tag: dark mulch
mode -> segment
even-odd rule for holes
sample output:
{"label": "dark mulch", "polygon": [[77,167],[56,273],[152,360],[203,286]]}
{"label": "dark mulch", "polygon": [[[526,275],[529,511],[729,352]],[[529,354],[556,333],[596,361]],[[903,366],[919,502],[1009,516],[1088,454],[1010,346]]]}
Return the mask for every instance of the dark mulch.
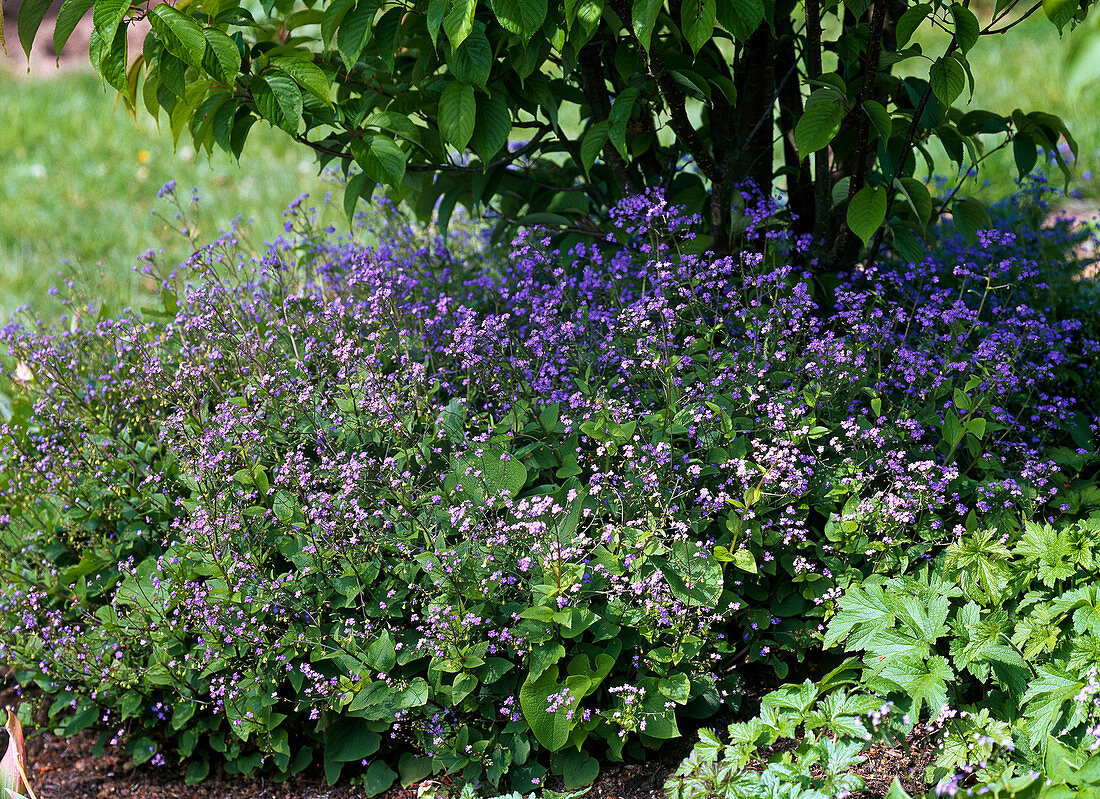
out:
{"label": "dark mulch", "polygon": [[[131,799],[363,799],[362,791],[347,787],[328,787],[318,773],[304,773],[278,785],[262,777],[247,779],[216,774],[198,786],[185,785],[181,770],[168,767],[135,767],[120,753],[92,754],[95,734],[85,733],[64,740],[50,733],[43,733],[28,739],[27,747],[31,784],[41,799],[106,799],[110,797],[127,797]],[[658,762],[607,766],[588,794],[595,799],[657,799],[663,796],[662,785],[675,765]],[[386,793],[381,799],[417,799],[416,786],[405,789],[396,788]]]}

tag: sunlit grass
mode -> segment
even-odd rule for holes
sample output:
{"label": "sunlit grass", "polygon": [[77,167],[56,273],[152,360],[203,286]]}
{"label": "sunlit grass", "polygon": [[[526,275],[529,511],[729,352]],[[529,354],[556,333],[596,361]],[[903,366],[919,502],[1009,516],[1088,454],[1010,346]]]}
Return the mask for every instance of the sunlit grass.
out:
{"label": "sunlit grass", "polygon": [[254,220],[253,232],[259,242],[281,231],[282,211],[297,194],[308,191],[318,202],[326,191],[339,189],[320,179],[310,152],[261,122],[254,127],[239,165],[228,155],[216,151],[212,160],[194,152],[185,133],[176,151],[167,129],[159,131],[150,117],[139,117],[139,129],[122,107],[114,108],[114,90],[104,90],[96,75],[85,73],[54,75],[45,80],[0,74],[0,154],[0,316],[25,302],[42,311],[56,308],[45,292],[73,270],[88,281],[90,290],[116,305],[139,301],[142,282],[131,270],[137,256],[149,248],[165,248],[168,258],[186,256],[186,241],[150,214],[156,208],[170,215],[168,204],[157,200],[157,189],[171,178],[178,182],[178,191],[189,200],[193,186],[199,190],[202,227],[196,230],[200,241],[208,240],[236,216]]}

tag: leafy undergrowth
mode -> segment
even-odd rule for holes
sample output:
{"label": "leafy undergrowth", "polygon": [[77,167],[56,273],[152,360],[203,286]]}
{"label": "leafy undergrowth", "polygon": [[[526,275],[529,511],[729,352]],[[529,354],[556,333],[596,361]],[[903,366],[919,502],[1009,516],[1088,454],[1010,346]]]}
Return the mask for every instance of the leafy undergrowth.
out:
{"label": "leafy undergrowth", "polygon": [[[285,778],[314,764],[374,794],[443,774],[499,792],[588,785],[607,763],[650,759],[700,726],[739,718],[721,737],[707,732],[668,789],[679,796],[835,796],[864,789],[865,756],[936,738],[930,782],[961,786],[1038,769],[1073,780],[1092,739],[1089,698],[1094,569],[1090,509],[1100,504],[1096,483],[1096,293],[1072,255],[1087,234],[1063,221],[1045,229],[1042,185],[996,207],[996,227],[967,241],[946,224],[922,264],[884,262],[842,277],[819,280],[793,266],[808,245],[776,227],[773,204],[745,196],[748,234],[770,242],[765,256],[693,254],[690,220],[652,194],[617,208],[607,239],[560,253],[536,230],[500,255],[474,230],[443,243],[393,217],[370,248],[323,233],[300,210],[264,257],[242,256],[232,231],[161,277],[162,308],[100,317],[76,306],[56,325],[14,321],[2,332],[11,349],[11,412],[2,429],[0,656],[50,696],[49,723],[68,734],[95,729],[99,747],[120,747],[136,763],[182,763],[191,782],[220,770]],[[741,708],[747,674],[797,681]],[[160,274],[151,252],[143,270]]]}

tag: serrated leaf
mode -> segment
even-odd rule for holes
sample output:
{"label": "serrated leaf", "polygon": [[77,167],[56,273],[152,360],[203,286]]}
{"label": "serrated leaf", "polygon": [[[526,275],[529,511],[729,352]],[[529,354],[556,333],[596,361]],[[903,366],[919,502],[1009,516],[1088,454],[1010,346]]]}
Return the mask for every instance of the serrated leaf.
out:
{"label": "serrated leaf", "polygon": [[953,56],[945,55],[934,62],[930,68],[929,78],[933,93],[944,106],[950,106],[962,92],[966,84],[966,77],[962,66]]}
{"label": "serrated leaf", "polygon": [[847,220],[848,226],[863,242],[865,247],[884,221],[887,207],[887,193],[883,187],[876,187],[864,186],[852,199],[847,210]]}
{"label": "serrated leaf", "polygon": [[455,81],[448,85],[439,99],[437,119],[440,133],[444,139],[460,151],[465,149],[472,137],[476,121],[476,105],[473,86]]}
{"label": "serrated leaf", "polygon": [[800,159],[827,146],[837,134],[844,115],[844,110],[841,104],[831,99],[824,99],[817,102],[812,102],[814,95],[821,97],[819,93],[826,92],[830,98],[836,93],[828,89],[818,89],[811,97],[803,114],[796,124],[794,133],[797,150]]}
{"label": "serrated leaf", "polygon": [[478,96],[477,105],[479,123],[475,128],[470,144],[475,153],[480,157],[483,163],[487,164],[508,142],[512,127],[511,112],[502,89],[495,92],[492,97]]}
{"label": "serrated leaf", "polygon": [[1027,731],[1029,745],[1033,748],[1037,748],[1055,728],[1068,705],[1084,686],[1084,682],[1075,679],[1062,669],[1052,665],[1040,665],[1036,667],[1037,676],[1031,682],[1021,701],[1028,724]]}
{"label": "serrated leaf", "polygon": [[975,244],[978,231],[992,228],[992,221],[988,211],[979,200],[972,198],[967,198],[955,202],[952,213],[955,227],[961,232],[968,244]]}
{"label": "serrated leaf", "polygon": [[351,70],[372,34],[374,19],[381,4],[380,0],[360,0],[344,12],[336,32],[337,48],[346,67]]}
{"label": "serrated leaf", "polygon": [[[93,10],[93,27],[99,34],[103,42],[108,43],[113,42],[118,29],[130,7],[130,0],[96,0]],[[22,41],[22,30],[19,35]]]}
{"label": "serrated leaf", "polygon": [[204,59],[204,65],[210,75],[228,85],[232,85],[241,67],[241,55],[235,42],[223,32],[214,28],[204,28],[203,32],[208,50],[208,57]]}
{"label": "serrated leaf", "polygon": [[450,44],[452,52],[461,45],[473,30],[477,4],[477,0],[452,0],[451,9],[444,17],[442,26]]}
{"label": "serrated leaf", "polygon": [[758,28],[764,20],[765,10],[762,0],[721,0],[717,5],[716,17],[720,25],[736,39],[741,42],[746,42]]}
{"label": "serrated leaf", "polygon": [[895,29],[897,46],[899,50],[904,48],[921,22],[932,13],[932,5],[925,3],[921,3],[906,10],[898,20]]}
{"label": "serrated leaf", "polygon": [[501,26],[510,32],[518,36],[524,41],[529,41],[534,34],[542,26],[548,11],[547,0],[493,0],[493,11]]}
{"label": "serrated leaf", "polygon": [[454,52],[448,63],[452,73],[456,79],[462,82],[485,88],[490,74],[492,63],[492,51],[489,41],[480,27],[476,27]]}
{"label": "serrated leaf", "polygon": [[888,142],[892,131],[892,121],[888,111],[882,104],[874,100],[868,100],[863,103],[863,110],[868,116],[874,128],[883,142]]}
{"label": "serrated leaf", "polygon": [[325,50],[329,49],[340,25],[346,15],[355,5],[355,0],[335,0],[324,9],[320,25],[322,43]]}
{"label": "serrated leaf", "polygon": [[926,185],[921,181],[911,177],[896,179],[895,185],[906,200],[913,211],[922,229],[926,226],[931,216],[933,208],[931,195]]}
{"label": "serrated leaf", "polygon": [[658,15],[664,4],[664,0],[634,0],[632,8],[632,29],[643,49],[648,51]]}
{"label": "serrated leaf", "polygon": [[609,126],[607,120],[590,125],[582,140],[580,150],[581,158],[586,174],[590,173],[591,168],[602,149],[609,136],[608,130]]}
{"label": "serrated leaf", "polygon": [[301,117],[303,105],[301,92],[294,80],[283,72],[267,71],[264,75],[254,78],[252,85],[253,96],[261,115],[278,126],[291,133],[296,132]]}
{"label": "serrated leaf", "polygon": [[608,119],[608,138],[624,158],[627,158],[626,141],[627,126],[632,114],[634,105],[639,93],[637,87],[629,87],[618,94],[613,102]]}
{"label": "serrated leaf", "polygon": [[52,0],[22,0],[18,13],[17,20],[18,37],[23,50],[29,57],[34,39],[49,8]]}
{"label": "serrated leaf", "polygon": [[93,6],[94,0],[66,0],[58,13],[54,28],[53,39],[54,48],[59,57],[66,43],[79,22]]}
{"label": "serrated leaf", "polygon": [[1025,132],[1016,132],[1012,140],[1013,154],[1019,177],[1022,180],[1027,177],[1035,166],[1038,158],[1038,148],[1033,138]]}
{"label": "serrated leaf", "polygon": [[376,134],[366,137],[361,142],[357,142],[352,146],[356,162],[375,183],[397,186],[403,181],[406,170],[406,155],[391,137]]}
{"label": "serrated leaf", "polygon": [[900,686],[910,697],[912,701],[911,714],[915,717],[919,716],[922,706],[927,706],[930,716],[934,717],[947,702],[947,685],[954,677],[954,673],[946,659],[941,656],[935,655],[924,661],[914,658],[907,658],[891,663],[879,673],[881,677]]}
{"label": "serrated leaf", "polygon": [[684,0],[681,5],[681,30],[693,52],[697,54],[702,47],[713,35],[716,13],[716,5],[715,0]]}
{"label": "serrated leaf", "polygon": [[979,36],[979,24],[974,14],[962,4],[956,3],[950,8],[955,25],[955,38],[959,48],[964,55],[969,52],[977,41]]}
{"label": "serrated leaf", "polygon": [[885,595],[881,585],[870,583],[849,589],[839,601],[840,610],[828,624],[823,645],[830,648],[845,639],[854,628],[866,626],[881,630],[891,625],[895,618],[887,604]]}
{"label": "serrated leaf", "polygon": [[192,18],[166,3],[161,3],[154,6],[149,12],[147,18],[155,35],[169,52],[192,66],[201,68],[202,60],[206,47],[206,39],[201,28]]}
{"label": "serrated leaf", "polygon": [[311,61],[286,57],[275,57],[270,60],[271,66],[287,74],[300,86],[326,103],[331,104],[329,96],[329,82],[324,72]]}

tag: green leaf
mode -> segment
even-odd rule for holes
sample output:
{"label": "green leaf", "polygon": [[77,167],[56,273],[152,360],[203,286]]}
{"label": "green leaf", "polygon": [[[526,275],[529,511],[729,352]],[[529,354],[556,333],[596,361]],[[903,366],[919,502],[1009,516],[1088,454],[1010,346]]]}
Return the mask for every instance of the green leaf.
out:
{"label": "green leaf", "polygon": [[271,66],[287,74],[300,86],[326,103],[331,105],[330,98],[329,82],[324,72],[316,65],[310,61],[286,57],[275,57],[270,60]]}
{"label": "green leaf", "polygon": [[290,133],[296,132],[303,108],[301,91],[291,77],[280,72],[268,71],[264,75],[254,78],[252,84],[252,92],[259,111],[262,116]]}
{"label": "green leaf", "polygon": [[925,3],[921,3],[906,10],[898,19],[895,30],[897,46],[899,50],[906,45],[921,22],[932,13],[932,5]]}
{"label": "green leaf", "polygon": [[[837,134],[844,115],[844,109],[840,103],[832,99],[835,95],[835,90],[827,89],[819,89],[813,93],[807,103],[807,107],[795,126],[794,137],[800,159],[827,146]],[[812,102],[815,96],[819,97],[818,102]],[[829,95],[827,100],[822,93]]]}
{"label": "green leaf", "polygon": [[955,24],[955,38],[961,51],[964,55],[969,52],[977,41],[979,36],[979,24],[974,14],[962,4],[956,3],[950,8]]}
{"label": "green leaf", "polygon": [[947,660],[941,656],[935,655],[925,661],[915,658],[905,658],[888,664],[880,673],[881,677],[900,686],[910,697],[912,701],[911,714],[915,717],[919,716],[922,706],[927,706],[930,716],[934,717],[947,702],[947,684],[954,679],[954,674]]}
{"label": "green leaf", "polygon": [[1021,701],[1028,724],[1027,731],[1029,745],[1034,749],[1038,747],[1056,727],[1067,706],[1080,691],[1084,683],[1072,677],[1062,668],[1052,665],[1040,665],[1036,667],[1037,676],[1031,682]]}
{"label": "green leaf", "polygon": [[900,782],[898,777],[894,777],[894,778],[887,793],[885,794],[884,799],[912,799],[912,797],[905,791]]}
{"label": "green leaf", "polygon": [[933,93],[944,106],[950,106],[961,93],[965,87],[966,77],[962,66],[952,55],[945,55],[934,62],[930,68],[930,81]]}
{"label": "green leaf", "polygon": [[690,697],[690,693],[691,687],[689,678],[681,672],[659,681],[658,688],[661,694],[679,704],[685,704]]}
{"label": "green leaf", "polygon": [[29,57],[33,41],[50,5],[52,0],[22,0],[18,13],[17,20],[18,37],[24,51]]}
{"label": "green leaf", "polygon": [[369,757],[378,751],[381,743],[381,735],[370,728],[366,720],[353,717],[339,717],[330,722],[324,732],[324,750],[326,759],[342,763],[356,761]]}
{"label": "green leaf", "polygon": [[493,0],[492,4],[494,13],[501,26],[524,41],[529,41],[534,34],[542,25],[546,17],[548,8],[547,0]]}
{"label": "green leaf", "polygon": [[403,181],[406,169],[405,153],[401,150],[392,138],[384,135],[375,134],[353,143],[353,152],[356,162],[374,183],[396,186],[400,185]]}
{"label": "green leaf", "polygon": [[956,229],[961,232],[968,244],[974,244],[977,239],[977,231],[992,228],[992,221],[988,211],[979,200],[972,198],[957,200],[953,209],[953,218]]}
{"label": "green leaf", "polygon": [[477,109],[479,124],[476,125],[471,139],[470,146],[486,165],[507,144],[512,128],[511,112],[502,87],[495,91],[491,98],[480,94],[477,98]]}
{"label": "green leaf", "polygon": [[896,179],[895,184],[912,209],[922,229],[926,226],[931,216],[933,208],[931,195],[924,182],[911,177]]}
{"label": "green leaf", "polygon": [[884,142],[888,142],[892,131],[892,121],[888,111],[882,104],[874,100],[868,100],[863,103],[863,109],[868,116],[880,138]]}
{"label": "green leaf", "polygon": [[489,77],[492,64],[492,51],[489,41],[480,27],[476,27],[455,51],[448,63],[455,78],[459,81],[485,88]]}
{"label": "green leaf", "polygon": [[484,503],[498,500],[502,496],[515,497],[526,482],[527,472],[522,462],[498,449],[485,447],[458,456],[455,460],[454,467],[444,480],[444,487],[448,492],[458,490],[477,503]]}
{"label": "green leaf", "polygon": [[355,5],[355,0],[336,0],[324,8],[320,26],[323,48],[327,51],[332,45],[332,41],[347,14]]}
{"label": "green leaf", "polygon": [[95,68],[106,82],[120,92],[124,92],[126,88],[127,41],[125,29],[120,27],[116,29],[114,41],[108,44],[104,42],[99,33],[98,29],[92,29],[89,45],[89,58]]}
{"label": "green leaf", "polygon": [[589,174],[592,166],[602,149],[609,136],[608,130],[609,126],[607,121],[602,121],[597,123],[590,125],[582,140],[580,150],[582,164],[587,174]]}
{"label": "green leaf", "polygon": [[1049,20],[1058,28],[1060,32],[1072,21],[1077,10],[1077,3],[1072,0],[1042,0],[1042,5],[1044,12]]}
{"label": "green leaf", "polygon": [[1022,180],[1027,177],[1035,166],[1038,156],[1037,146],[1033,138],[1025,132],[1017,132],[1012,139],[1013,154],[1019,177]]}
{"label": "green leaf", "polygon": [[372,34],[374,20],[382,0],[359,0],[353,7],[345,11],[336,32],[337,48],[346,67],[351,70]]}
{"label": "green leaf", "polygon": [[[153,6],[147,17],[155,35],[168,51],[190,65],[200,68],[207,44],[202,28],[190,17],[165,2]],[[96,10],[100,6],[97,1]]]}
{"label": "green leaf", "polygon": [[634,0],[632,8],[632,28],[643,49],[649,51],[650,45],[657,18],[664,5],[664,0]]}
{"label": "green leaf", "polygon": [[866,583],[858,587],[849,589],[839,601],[840,610],[828,624],[824,640],[824,646],[832,647],[847,637],[855,627],[868,627],[879,630],[884,629],[893,623],[894,617],[886,602],[886,598],[882,586],[874,583]]}
{"label": "green leaf", "polygon": [[559,693],[563,688],[557,683],[558,673],[557,667],[553,666],[544,671],[537,681],[525,681],[520,690],[520,704],[522,713],[536,739],[548,750],[552,752],[562,749],[567,743],[569,738],[570,724],[566,716],[566,709],[562,707],[553,712],[547,712],[550,696]]}
{"label": "green leaf", "polygon": [[202,782],[208,776],[210,769],[209,761],[203,759],[192,761],[188,766],[185,773],[185,783],[188,785],[195,785]]}
{"label": "green leaf", "polygon": [[717,4],[717,19],[720,25],[736,39],[741,42],[745,42],[757,30],[764,19],[765,11],[762,0],[721,0]]}
{"label": "green leaf", "polygon": [[241,67],[241,56],[236,44],[228,35],[215,28],[204,28],[203,33],[207,47],[207,53],[203,63],[210,75],[228,85],[232,85]]}
{"label": "green leaf", "polygon": [[[96,0],[93,10],[93,27],[99,34],[104,43],[113,42],[118,29],[130,7],[130,0]],[[20,25],[20,38],[22,42],[22,25]],[[152,10],[149,17],[152,23]],[[154,10],[161,6],[154,6]]]}
{"label": "green leaf", "polygon": [[392,786],[398,775],[381,760],[376,760],[371,764],[363,778],[366,797],[373,797],[386,791]]}
{"label": "green leaf", "polygon": [[452,9],[443,19],[443,28],[453,51],[461,45],[473,30],[475,16],[477,4],[477,0],[452,0]]}
{"label": "green leaf", "polygon": [[887,194],[884,188],[864,186],[852,199],[847,210],[847,223],[849,228],[867,245],[872,237],[882,224],[885,218],[887,203]]}
{"label": "green leaf", "polygon": [[472,137],[476,121],[476,105],[473,86],[456,81],[449,84],[443,92],[439,100],[437,117],[440,133],[444,139],[460,151],[465,149]]}
{"label": "green leaf", "polygon": [[732,554],[732,561],[737,568],[741,570],[755,575],[758,571],[756,562],[752,552],[747,547],[741,547]]}
{"label": "green leaf", "polygon": [[704,44],[712,37],[715,25],[716,9],[715,0],[684,0],[681,5],[681,30],[693,52],[697,54]]}
{"label": "green leaf", "polygon": [[639,93],[639,88],[631,87],[624,90],[617,95],[610,110],[608,121],[608,138],[624,158],[628,157],[626,146],[626,137],[627,127],[633,111],[634,105]]}
{"label": "green leaf", "polygon": [[94,0],[65,0],[58,14],[55,24],[53,36],[53,42],[55,51],[59,56],[72,33],[79,22],[93,6]]}

